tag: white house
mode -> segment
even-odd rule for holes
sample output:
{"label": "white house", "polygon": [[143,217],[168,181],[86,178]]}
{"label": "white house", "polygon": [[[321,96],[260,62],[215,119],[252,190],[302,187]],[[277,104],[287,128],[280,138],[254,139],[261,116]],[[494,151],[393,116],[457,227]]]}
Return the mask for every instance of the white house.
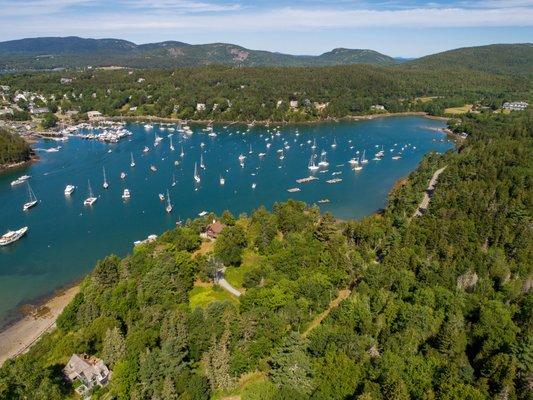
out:
{"label": "white house", "polygon": [[141,83],[145,82],[145,78],[139,78],[137,81],[137,83]]}
{"label": "white house", "polygon": [[197,103],[196,108],[197,111],[205,111],[206,109],[206,104],[204,103]]}
{"label": "white house", "polygon": [[60,79],[60,83],[63,84],[67,84],[72,82],[72,78],[65,78],[63,77]]}
{"label": "white house", "polygon": [[528,103],[524,101],[519,101],[515,102],[505,102],[502,107],[504,109],[515,111],[520,111],[524,110],[528,107]]}
{"label": "white house", "polygon": [[91,120],[96,120],[101,118],[102,116],[102,114],[98,111],[89,111],[88,110],[87,115],[90,121]]}
{"label": "white house", "polygon": [[372,105],[370,108],[372,109],[370,110],[381,111],[385,111],[385,107],[383,105],[379,105],[380,104],[376,105]]}
{"label": "white house", "polygon": [[96,357],[89,356],[86,354],[73,354],[65,367],[64,367],[63,372],[67,380],[73,383],[79,381],[80,385],[75,388],[77,393],[83,396],[87,395],[95,386],[105,386],[108,382],[111,373],[102,360]]}
{"label": "white house", "polygon": [[298,108],[298,101],[296,100],[291,100],[289,104],[292,109]]}

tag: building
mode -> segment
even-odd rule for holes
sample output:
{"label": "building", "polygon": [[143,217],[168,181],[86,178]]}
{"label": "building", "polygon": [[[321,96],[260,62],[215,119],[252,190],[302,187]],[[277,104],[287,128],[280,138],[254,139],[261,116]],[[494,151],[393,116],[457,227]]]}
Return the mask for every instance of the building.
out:
{"label": "building", "polygon": [[294,109],[298,108],[298,101],[296,100],[291,100],[289,104],[290,106],[290,108]]}
{"label": "building", "polygon": [[102,118],[102,114],[98,111],[89,111],[88,110],[87,115],[90,121],[91,120],[96,120]]}
{"label": "building", "polygon": [[213,222],[207,226],[205,231],[201,236],[205,238],[214,239],[216,239],[221,232],[225,226],[225,225],[218,221],[214,220],[213,221]]}
{"label": "building", "polygon": [[72,82],[72,79],[70,78],[64,78],[64,77],[60,79],[60,83],[63,84],[68,84]]}
{"label": "building", "polygon": [[49,111],[50,110],[46,107],[30,107],[30,113],[35,115],[48,113]]}
{"label": "building", "polygon": [[515,102],[505,102],[502,107],[504,109],[514,111],[520,111],[524,110],[528,107],[528,103],[524,101],[519,101]]}
{"label": "building", "polygon": [[372,109],[370,110],[379,111],[385,111],[385,107],[383,105],[379,105],[380,104],[376,105],[372,105],[370,108]]}
{"label": "building", "polygon": [[197,111],[205,111],[206,109],[206,104],[204,103],[197,103],[196,108]]}
{"label": "building", "polygon": [[85,396],[96,386],[105,386],[108,382],[111,373],[102,360],[96,357],[89,356],[86,354],[73,354],[63,370],[63,372],[67,380],[74,384],[79,381],[79,385],[75,389],[78,394]]}
{"label": "building", "polygon": [[145,82],[145,78],[139,78],[137,81],[137,83],[141,83]]}

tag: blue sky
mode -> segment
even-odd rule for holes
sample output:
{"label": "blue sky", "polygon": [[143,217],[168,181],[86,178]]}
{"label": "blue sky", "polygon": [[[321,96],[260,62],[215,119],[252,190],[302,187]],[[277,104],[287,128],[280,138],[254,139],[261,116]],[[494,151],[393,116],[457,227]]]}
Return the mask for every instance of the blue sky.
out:
{"label": "blue sky", "polygon": [[336,47],[369,48],[394,56],[416,57],[453,48],[494,43],[521,43],[533,41],[533,0],[437,0],[429,2],[416,0],[380,0],[376,1],[352,0],[269,0],[5,0],[0,0],[0,40],[5,40],[41,36],[67,36],[72,35],[97,38],[112,37],[143,43],[166,40],[175,40],[191,43],[229,42],[252,48],[296,54],[319,54]]}

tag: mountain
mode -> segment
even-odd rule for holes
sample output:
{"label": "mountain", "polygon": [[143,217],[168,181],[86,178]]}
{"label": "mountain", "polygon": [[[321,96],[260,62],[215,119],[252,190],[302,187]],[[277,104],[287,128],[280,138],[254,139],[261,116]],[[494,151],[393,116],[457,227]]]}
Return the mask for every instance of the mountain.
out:
{"label": "mountain", "polygon": [[194,45],[176,41],[168,41],[138,45],[128,41],[116,39],[88,39],[77,37],[42,37],[0,42],[0,70],[10,70],[15,71],[36,69],[73,68],[92,66],[120,66],[140,68],[166,68],[215,64],[245,66],[325,66],[363,63],[381,65],[391,65],[396,63],[393,58],[372,50],[339,48],[318,56],[307,56],[291,55],[273,52],[254,50],[231,44],[221,43]]}
{"label": "mountain", "polygon": [[433,69],[465,68],[494,73],[517,74],[533,74],[533,43],[526,43],[524,44],[497,44],[484,46],[460,48],[439,53],[423,57],[404,63],[403,67],[410,68]]}

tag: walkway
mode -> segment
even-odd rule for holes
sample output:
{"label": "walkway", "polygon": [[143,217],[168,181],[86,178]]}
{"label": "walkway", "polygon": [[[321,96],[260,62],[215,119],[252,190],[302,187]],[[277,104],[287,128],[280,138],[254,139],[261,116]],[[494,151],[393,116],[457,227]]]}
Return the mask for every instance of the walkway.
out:
{"label": "walkway", "polygon": [[346,299],[350,295],[351,291],[348,289],[340,290],[338,296],[329,303],[328,307],[311,322],[307,328],[303,333],[302,336],[305,337],[313,330],[328,316],[331,311],[339,306],[342,301]]}
{"label": "walkway", "polygon": [[429,203],[439,176],[446,168],[446,165],[445,167],[438,169],[433,175],[429,183],[428,187],[424,193],[424,196],[413,216],[414,217],[422,216],[426,211],[429,205]]}

